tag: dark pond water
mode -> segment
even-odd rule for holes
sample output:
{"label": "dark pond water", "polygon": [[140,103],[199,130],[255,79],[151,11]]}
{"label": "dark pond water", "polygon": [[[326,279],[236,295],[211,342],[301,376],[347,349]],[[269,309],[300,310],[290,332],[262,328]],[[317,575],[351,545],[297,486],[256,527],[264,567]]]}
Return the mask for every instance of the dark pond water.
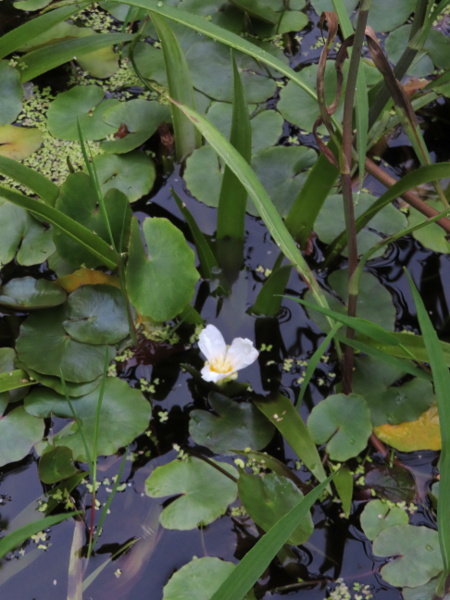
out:
{"label": "dark pond water", "polygon": [[[154,365],[149,364],[145,349],[121,371],[121,376],[135,387],[142,378],[148,381],[160,380],[154,396],[151,436],[143,435],[134,443],[122,477],[125,487],[114,499],[95,553],[87,566],[85,579],[117,552],[128,540],[141,538],[129,552],[110,561],[83,597],[98,600],[156,600],[162,597],[162,589],[172,573],[196,556],[217,556],[236,563],[257,541],[260,533],[250,520],[225,516],[204,529],[187,532],[162,530],[158,522],[162,502],[144,495],[144,482],[154,468],[172,460],[176,455],[173,445],[195,449],[187,430],[189,411],[194,407],[203,407],[204,399],[190,375],[181,369],[182,362],[200,366],[197,350],[182,349]],[[302,368],[284,370],[281,365],[288,357],[308,361],[323,336],[298,303],[285,303],[277,318],[256,318],[246,313],[262,284],[258,266],[271,267],[279,251],[260,220],[248,217],[246,227],[245,267],[235,282],[231,296],[219,302],[202,282],[198,291],[197,302],[206,321],[213,321],[230,339],[238,335],[256,340],[257,346],[270,342],[274,348],[265,358],[276,360],[276,366],[260,369],[256,363],[245,372],[255,392],[263,392],[270,388],[269,378],[280,380],[280,389],[293,400],[297,396]],[[369,586],[372,597],[384,600],[401,600],[401,593],[384,582],[376,573],[382,562],[371,554],[371,545],[360,531],[358,517],[368,497],[355,499],[351,519],[342,519],[338,505],[330,503],[314,508],[315,533],[303,547],[294,548],[283,566],[277,560],[257,585],[258,597],[263,599],[324,600],[338,578],[343,578],[350,589],[355,582]],[[448,285],[449,257],[429,252],[412,238],[406,238],[389,247],[384,257],[370,261],[368,268],[391,292],[397,311],[397,327],[416,330],[417,324],[403,270],[407,265],[443,339],[450,339],[449,320],[450,289]],[[41,548],[33,541],[0,565],[0,598],[7,600],[60,600],[67,595],[67,577],[74,527],[74,521],[66,521],[53,528]],[[33,456],[0,471],[0,522],[3,530],[12,530],[21,523],[20,516],[26,509],[29,521],[41,515],[33,510],[45,490],[37,475],[37,456]],[[172,187],[187,204],[204,234],[214,235],[217,213],[189,197],[180,174],[175,173],[160,182],[158,192],[134,205],[137,216],[167,216],[190,237],[170,192]],[[438,454],[431,452],[400,455],[400,460],[416,477],[418,510],[413,523],[434,526],[426,495],[428,481],[434,470]],[[302,408],[305,416],[312,405],[327,395],[333,384],[336,365],[321,363]],[[410,148],[396,139],[388,151],[388,157],[396,176],[403,174]],[[0,341],[7,346],[15,336],[21,315],[2,315],[0,322]],[[110,480],[119,470],[120,456],[99,460],[99,479]],[[295,469],[295,455],[277,437],[271,444],[269,451]],[[82,484],[74,494],[77,506],[88,508],[91,496]],[[306,287],[294,272],[288,284],[288,293],[302,294]],[[434,131],[435,152],[440,161],[448,157],[448,149]],[[304,55],[299,50],[292,60],[293,66],[317,60],[318,52]],[[16,12],[7,9],[0,17],[8,28],[16,25]],[[321,248],[317,244],[308,260],[320,267]],[[108,483],[100,487],[99,500],[104,503],[108,496]],[[381,191],[373,180],[368,179],[365,186],[372,191]],[[3,274],[8,278],[20,273],[12,268]],[[168,419],[164,422],[158,416],[159,411],[167,411]],[[311,39],[317,39],[317,30],[311,30]],[[300,470],[298,474],[305,481],[308,475]]]}

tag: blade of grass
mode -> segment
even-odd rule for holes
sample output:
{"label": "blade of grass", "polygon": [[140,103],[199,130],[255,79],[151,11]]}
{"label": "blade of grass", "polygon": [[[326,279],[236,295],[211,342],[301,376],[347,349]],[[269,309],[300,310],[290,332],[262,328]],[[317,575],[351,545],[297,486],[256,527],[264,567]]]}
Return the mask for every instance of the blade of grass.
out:
{"label": "blade of grass", "polygon": [[31,41],[40,34],[48,30],[57,24],[67,19],[77,12],[89,5],[89,2],[74,2],[69,5],[61,7],[42,15],[36,17],[0,37],[0,60],[19,49],[24,44]]}
{"label": "blade of grass", "polygon": [[[243,260],[243,249],[245,230],[245,218],[247,198],[247,191],[238,178],[226,164],[224,171],[220,192],[217,216],[217,260],[224,270],[239,271]],[[252,135],[246,96],[235,60],[232,53],[233,89],[233,103],[230,142],[250,165],[251,161]]]}
{"label": "blade of grass", "polygon": [[444,566],[444,579],[450,572],[450,374],[436,333],[420,295],[409,273],[405,270],[409,283],[417,312],[417,316],[427,352],[433,377],[439,415],[439,421],[442,444],[439,468],[440,472],[439,495],[437,514],[439,540]]}
{"label": "blade of grass", "polygon": [[292,265],[285,265],[275,268],[261,288],[254,304],[251,308],[251,313],[258,315],[274,316],[279,312],[282,300],[282,296],[288,283],[292,269]]}
{"label": "blade of grass", "polygon": [[81,557],[81,551],[83,544],[83,540],[84,524],[80,521],[75,521],[74,525],[74,529],[71,547],[69,555],[69,564],[67,578],[68,578],[67,589],[67,600],[83,600],[83,591],[82,587],[84,570],[83,565],[83,560]]}
{"label": "blade of grass", "polygon": [[28,524],[4,536],[0,541],[0,558],[4,557],[9,552],[21,544],[30,537],[64,520],[80,514],[80,510],[75,512],[65,513],[46,517]]}
{"label": "blade of grass", "polygon": [[0,155],[0,173],[10,178],[34,192],[46,203],[53,206],[59,193],[59,187],[51,181],[39,173],[15,160]]}
{"label": "blade of grass", "polygon": [[[179,102],[195,109],[195,101],[194,90],[188,65],[182,49],[172,29],[164,18],[152,13],[151,18],[161,42],[164,58],[167,78],[169,95]],[[194,149],[201,145],[200,135],[187,117],[172,107],[172,119],[175,137],[175,143],[177,160],[181,162],[192,153]]]}
{"label": "blade of grass", "polygon": [[317,448],[307,427],[298,412],[287,397],[281,394],[273,395],[275,396],[254,401],[255,405],[278,430],[296,453],[299,458],[317,479],[319,481],[325,481],[326,475]]}
{"label": "blade of grass", "polygon": [[299,503],[273,525],[271,529],[264,535],[260,539],[244,557],[211,598],[211,600],[241,600],[258,580],[275,556],[281,549],[297,526],[304,520],[311,507],[324,491],[335,475],[332,475],[306,495]]}
{"label": "blade of grass", "polygon": [[16,205],[25,209],[57,227],[76,241],[82,245],[95,256],[101,259],[104,265],[112,269],[116,268],[120,259],[118,255],[105,241],[88,229],[73,219],[67,216],[58,210],[37,200],[29,198],[19,192],[10,189],[0,185],[0,196]]}
{"label": "blade of grass", "polygon": [[26,54],[19,60],[19,71],[21,75],[21,82],[25,83],[48,71],[85,54],[110,46],[133,40],[134,36],[130,34],[112,33],[103,33],[79,38],[74,38],[47,45]]}

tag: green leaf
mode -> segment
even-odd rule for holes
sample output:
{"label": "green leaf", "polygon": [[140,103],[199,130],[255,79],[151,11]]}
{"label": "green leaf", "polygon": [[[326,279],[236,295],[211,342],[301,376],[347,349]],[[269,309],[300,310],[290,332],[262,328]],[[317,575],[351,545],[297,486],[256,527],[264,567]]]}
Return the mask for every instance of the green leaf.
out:
{"label": "green leaf", "polygon": [[[61,371],[66,381],[78,383],[92,381],[102,374],[106,351],[111,359],[114,355],[114,349],[99,345],[82,344],[70,338],[67,334],[62,324],[67,317],[67,309],[63,307],[57,307],[34,314],[28,317],[21,326],[16,348],[18,357],[26,366],[43,374],[60,377]],[[42,348],[47,348],[44,354]]]}
{"label": "green leaf", "polygon": [[[296,506],[303,497],[301,492],[290,479],[273,473],[262,475],[252,475],[241,473],[238,482],[239,497],[245,509],[256,524],[267,532],[278,520]],[[288,540],[288,544],[297,545],[303,544],[313,533],[314,526],[309,513],[299,526],[293,531]]]}
{"label": "green leaf", "polygon": [[199,276],[194,264],[194,254],[187,244],[181,232],[169,221],[163,218],[148,218],[144,220],[142,228],[148,252],[144,248],[138,223],[136,219],[132,221],[130,245],[126,273],[127,289],[132,303],[141,314],[150,317],[156,321],[166,321],[178,315],[193,297],[195,286]]}
{"label": "green leaf", "polygon": [[[165,64],[169,95],[179,102],[195,109],[195,101],[194,90],[188,65],[185,56],[176,36],[168,23],[163,17],[151,13],[151,18],[161,41]],[[177,159],[180,162],[193,152],[196,147],[200,146],[201,140],[197,131],[189,120],[172,106],[172,119],[174,130]]]}
{"label": "green leaf", "polygon": [[2,109],[0,117],[0,125],[5,125],[14,122],[22,109],[22,102],[23,92],[20,83],[20,76],[17,70],[10,66],[7,61],[0,61],[0,96],[2,99]]}
{"label": "green leaf", "polygon": [[78,38],[74,38],[46,45],[23,56],[19,62],[20,66],[21,78],[22,83],[32,80],[44,73],[78,57],[105,47],[133,40],[133,35],[118,33],[102,33]]}
{"label": "green leaf", "polygon": [[[61,395],[65,395],[66,390],[70,397],[77,397],[85,395],[97,388],[101,384],[102,375],[100,375],[95,379],[89,382],[75,383],[66,381],[64,386],[62,383],[60,377],[44,375],[35,371],[27,366],[26,369],[26,374],[36,382],[41,384],[46,387],[53,389]],[[26,366],[19,362],[19,366]],[[38,417],[42,415],[34,415]],[[25,405],[27,401],[25,398]]]}
{"label": "green leaf", "polygon": [[108,153],[126,153],[139,147],[150,137],[156,132],[159,125],[170,120],[170,113],[168,107],[155,101],[148,101],[144,99],[136,99],[125,102],[121,102],[111,107],[103,115],[103,121],[112,127],[114,131],[118,131],[121,126],[125,125],[127,130],[124,137],[115,139],[114,141],[104,141],[100,146],[102,151]]}
{"label": "green leaf", "polygon": [[[145,491],[150,497],[157,498],[176,494],[181,495],[163,509],[160,518],[161,524],[167,529],[173,529],[186,530],[209,524],[225,513],[228,506],[237,498],[237,484],[210,464],[196,458],[189,458],[181,460],[176,460],[155,469],[145,483]],[[233,467],[225,463],[215,463],[235,478],[237,473]]]}
{"label": "green leaf", "polygon": [[[164,587],[164,591],[163,600],[199,600],[210,600],[212,595],[226,578],[231,575],[235,568],[233,563],[226,562],[214,557],[206,557],[195,559],[182,567],[171,576],[168,582]],[[253,593],[249,593],[243,600],[249,600],[254,599]]]}
{"label": "green leaf", "polygon": [[0,156],[7,157],[19,161],[29,156],[41,146],[43,139],[41,131],[36,128],[28,128],[11,125],[4,125],[0,127]]}
{"label": "green leaf", "polygon": [[370,357],[364,356],[355,358],[355,371],[353,377],[353,392],[363,395],[370,408],[372,424],[376,426],[386,423],[391,424],[398,424],[407,421],[414,421],[434,403],[433,387],[430,381],[415,378],[398,385],[399,381],[405,376],[405,372],[391,365],[375,360]]}
{"label": "green leaf", "polygon": [[277,428],[305,465],[314,475],[319,481],[323,481],[326,477],[317,448],[308,429],[288,398],[280,394],[274,397],[255,401],[257,407],[273,424]]}
{"label": "green leaf", "polygon": [[404,24],[416,7],[416,0],[397,0],[395,7],[395,11],[392,10],[392,5],[389,0],[378,0],[372,4],[368,20],[368,25],[378,32],[388,32]]}
{"label": "green leaf", "polygon": [[[431,223],[426,226],[412,233],[413,237],[425,247],[435,252],[446,254],[450,254],[450,244],[447,238],[446,231],[435,223]],[[409,226],[414,226],[425,221],[425,217],[418,211],[414,210],[410,210],[408,221]],[[442,210],[442,205],[439,200],[427,200],[427,205],[439,210]]]}
{"label": "green leaf", "polygon": [[369,409],[363,397],[356,394],[335,394],[328,397],[315,406],[311,412],[307,422],[308,428],[317,444],[327,444],[326,449],[332,460],[344,461],[356,456],[365,448],[372,429]]}
{"label": "green leaf", "polygon": [[28,414],[23,407],[16,408],[0,419],[0,466],[6,465],[12,462],[18,461],[25,457],[30,451],[33,445],[42,439],[45,428],[44,421]]}
{"label": "green leaf", "polygon": [[128,199],[130,203],[137,201],[151,190],[154,184],[156,176],[156,171],[154,163],[151,158],[140,152],[136,151],[123,155],[111,155],[105,154],[94,157],[93,161],[102,192],[105,194],[111,189],[116,189],[122,192]]}
{"label": "green leaf", "polygon": [[0,557],[4,557],[9,552],[21,544],[33,535],[50,527],[62,521],[79,514],[79,512],[72,512],[46,517],[28,524],[3,537],[0,541]]}
{"label": "green leaf", "polygon": [[69,90],[61,93],[50,103],[47,114],[47,125],[51,135],[64,140],[79,141],[78,123],[81,128],[84,140],[97,140],[102,139],[115,132],[117,128],[107,122],[105,118],[105,112],[118,105],[118,101],[112,99],[104,101],[104,90],[95,84],[86,86],[74,86]]}
{"label": "green leaf", "polygon": [[372,550],[376,556],[396,557],[381,568],[381,575],[389,583],[397,587],[415,587],[426,583],[441,572],[443,568],[439,545],[438,532],[423,526],[415,526],[407,524],[401,524],[384,529],[374,540]]}
{"label": "green leaf", "polygon": [[60,305],[65,302],[67,295],[58,285],[53,282],[42,279],[38,280],[31,277],[24,277],[10,280],[6,285],[0,287],[0,305],[15,309],[21,309],[25,310],[47,308]]}
{"label": "green leaf", "polygon": [[61,446],[53,449],[43,455],[39,462],[39,477],[42,482],[48,484],[52,484],[68,478],[76,474],[78,471],[73,462],[73,455],[71,449]]}
{"label": "green leaf", "polygon": [[279,268],[274,270],[263,284],[259,292],[255,302],[251,309],[252,313],[258,315],[269,315],[273,316],[277,314],[280,309],[282,301],[282,296],[289,280],[292,268],[290,265],[284,265]]}
{"label": "green leaf", "polygon": [[64,328],[71,338],[81,343],[94,344],[113,344],[117,343],[129,334],[126,309],[122,293],[119,289],[106,285],[87,285],[79,288],[70,295],[68,301],[68,318],[63,323]]}
{"label": "green leaf", "polygon": [[248,449],[259,450],[265,447],[273,437],[274,429],[255,407],[250,403],[246,402],[238,403],[216,392],[211,392],[208,397],[208,401],[216,415],[204,410],[194,410],[190,412],[189,429],[190,434],[196,443],[208,447],[216,454],[233,454],[233,449]]}
{"label": "green leaf", "polygon": [[334,476],[331,476],[315,488],[302,500],[276,523],[252,548],[244,557],[233,572],[222,584],[210,600],[240,600],[251,588],[266,569],[275,555],[279,552],[297,526],[306,518],[310,509],[326,488]]}
{"label": "green leaf", "polygon": [[360,521],[364,533],[368,539],[373,541],[381,531],[388,528],[396,525],[407,524],[409,519],[407,513],[401,508],[381,500],[372,500],[366,504],[362,513]]}
{"label": "green leaf", "polygon": [[59,187],[55,184],[37,172],[15,160],[5,157],[0,157],[0,172],[26,187],[41,197],[44,202],[53,205],[59,192]]}
{"label": "green leaf", "polygon": [[[139,390],[130,388],[126,382],[117,378],[106,378],[97,432],[97,415],[98,389],[82,397],[71,399],[72,406],[83,429],[84,438],[87,442],[88,448],[92,457],[94,440],[97,436],[97,455],[111,455],[129,444],[139,435],[147,429],[151,414],[150,405]],[[30,412],[65,417],[70,418],[71,422],[56,434],[49,437],[48,444],[56,446],[65,446],[71,449],[75,461],[86,461],[86,453],[81,434],[77,423],[73,422],[72,413],[66,399],[50,390],[37,389],[27,397],[26,410]]]}

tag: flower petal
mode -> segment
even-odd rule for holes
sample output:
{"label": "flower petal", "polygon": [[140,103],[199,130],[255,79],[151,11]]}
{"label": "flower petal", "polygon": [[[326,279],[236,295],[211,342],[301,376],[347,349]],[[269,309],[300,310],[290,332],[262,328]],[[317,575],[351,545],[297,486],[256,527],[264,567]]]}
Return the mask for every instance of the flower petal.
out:
{"label": "flower petal", "polygon": [[209,324],[200,332],[198,344],[201,351],[207,359],[208,361],[212,361],[216,357],[225,355],[227,348],[223,337],[220,331],[213,325]]}
{"label": "flower petal", "polygon": [[204,380],[208,382],[212,382],[217,383],[225,379],[230,380],[235,379],[237,374],[235,372],[229,373],[221,373],[211,370],[209,363],[206,363],[204,367],[203,367],[201,371],[201,375]]}
{"label": "flower petal", "polygon": [[259,353],[255,348],[252,341],[246,338],[235,338],[232,343],[227,352],[227,357],[231,362],[233,366],[236,370],[245,368],[253,363],[259,357]]}

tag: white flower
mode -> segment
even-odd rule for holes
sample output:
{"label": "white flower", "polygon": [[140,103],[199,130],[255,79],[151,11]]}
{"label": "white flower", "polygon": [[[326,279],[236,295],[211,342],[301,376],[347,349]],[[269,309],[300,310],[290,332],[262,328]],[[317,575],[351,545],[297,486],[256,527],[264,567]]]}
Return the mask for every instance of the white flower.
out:
{"label": "white flower", "polygon": [[253,363],[257,358],[259,354],[250,339],[244,338],[235,338],[232,342],[230,346],[227,346],[223,337],[219,330],[213,325],[209,325],[200,332],[199,341],[199,347],[201,351],[205,356],[207,360],[201,372],[202,378],[206,381],[215,383],[228,381],[237,378],[237,371],[246,367]]}

